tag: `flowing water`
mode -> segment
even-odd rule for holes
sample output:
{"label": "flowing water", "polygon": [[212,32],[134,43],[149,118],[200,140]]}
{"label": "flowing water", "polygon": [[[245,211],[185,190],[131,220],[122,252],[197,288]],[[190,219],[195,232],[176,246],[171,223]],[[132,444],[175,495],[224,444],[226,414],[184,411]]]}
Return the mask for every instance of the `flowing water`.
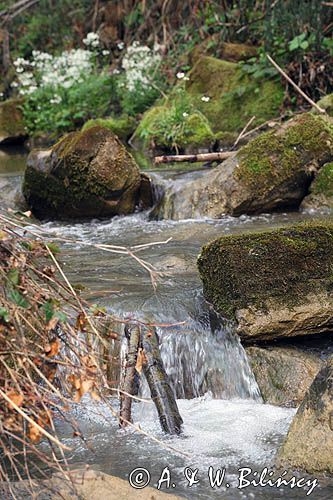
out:
{"label": "flowing water", "polygon": [[[105,221],[95,220],[88,222],[44,222],[39,224],[50,233],[77,241],[63,245],[62,260],[65,271],[72,282],[85,285],[89,291],[85,295],[90,301],[106,307],[119,317],[148,319],[158,323],[179,324],[158,330],[161,343],[161,354],[177,396],[180,411],[184,421],[184,434],[179,437],[167,437],[161,432],[153,405],[148,402],[134,404],[134,418],[143,430],[153,435],[166,444],[168,449],[138,433],[119,430],[108,406],[85,399],[71,411],[86,439],[86,445],[72,436],[72,430],[59,421],[59,433],[73,449],[70,461],[74,466],[88,462],[94,468],[126,478],[134,468],[143,467],[151,472],[151,485],[156,484],[164,467],[169,467],[172,477],[169,491],[190,499],[255,498],[271,500],[277,498],[306,498],[305,490],[285,488],[237,488],[238,469],[245,466],[259,472],[265,467],[272,468],[276,451],[286,434],[295,410],[262,404],[260,394],[243,349],[230,324],[221,322],[212,312],[202,297],[201,284],[196,268],[196,259],[202,245],[217,236],[264,229],[323,215],[319,212],[266,215],[251,217],[170,221],[149,221],[146,212]],[[14,207],[17,203],[24,161],[24,155],[0,153],[1,208]],[[171,238],[169,242],[152,246],[140,252],[140,257],[149,262],[165,275],[159,280],[156,292],[152,287],[149,274],[135,260],[125,255],[108,253],[90,245],[103,243],[128,246],[167,241]],[[227,479],[221,488],[211,488],[208,481],[209,466],[227,469]],[[320,479],[321,486],[311,494],[311,498],[333,499],[333,481]],[[159,182],[184,182],[184,176],[173,170],[153,174]],[[199,483],[189,488],[183,471],[186,466],[198,470]],[[191,177],[201,173],[193,172],[185,175]]]}

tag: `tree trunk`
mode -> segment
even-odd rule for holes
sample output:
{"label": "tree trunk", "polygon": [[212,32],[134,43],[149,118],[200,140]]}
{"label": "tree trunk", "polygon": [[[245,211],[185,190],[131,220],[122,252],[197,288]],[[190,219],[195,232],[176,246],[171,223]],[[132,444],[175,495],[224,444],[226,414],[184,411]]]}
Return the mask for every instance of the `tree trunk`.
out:
{"label": "tree trunk", "polygon": [[145,357],[145,362],[143,365],[143,370],[149,386],[152,400],[153,400],[158,412],[159,418],[162,428],[166,433],[173,434],[180,434],[183,421],[180,415],[174,395],[168,380],[160,354],[158,337],[154,328],[146,328],[142,335],[142,345]]}
{"label": "tree trunk", "polygon": [[139,375],[136,369],[137,358],[140,342],[140,327],[137,325],[126,325],[125,329],[125,333],[128,343],[128,351],[126,357],[126,361],[124,373],[120,389],[121,389],[120,398],[120,427],[126,427],[132,420],[131,414],[132,400],[132,396],[137,395],[139,383]]}

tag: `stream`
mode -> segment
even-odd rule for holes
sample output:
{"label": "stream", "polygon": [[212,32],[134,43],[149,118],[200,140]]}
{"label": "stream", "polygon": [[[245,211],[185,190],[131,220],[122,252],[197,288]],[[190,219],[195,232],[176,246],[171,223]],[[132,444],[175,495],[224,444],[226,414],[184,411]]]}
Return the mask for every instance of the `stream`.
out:
{"label": "stream", "polygon": [[[196,269],[196,259],[202,245],[217,236],[262,230],[303,220],[323,216],[322,211],[302,213],[282,213],[271,215],[228,217],[218,220],[207,219],[170,221],[149,221],[147,213],[139,213],[110,220],[93,220],[89,222],[43,222],[39,224],[51,234],[76,240],[77,244],[65,244],[62,253],[62,262],[66,273],[72,283],[85,285],[88,291],[83,294],[90,302],[99,304],[120,317],[148,319],[160,323],[185,323],[158,330],[161,343],[161,354],[177,397],[180,411],[184,421],[184,433],[179,437],[165,436],[160,429],[155,409],[150,402],[134,403],[134,422],[166,444],[168,449],[138,433],[120,430],[107,404],[94,402],[87,396],[74,406],[72,413],[86,439],[86,444],[72,436],[73,430],[59,419],[58,432],[64,442],[73,448],[69,459],[74,468],[87,463],[96,469],[127,479],[132,470],[139,467],[149,470],[151,474],[150,486],[156,484],[163,469],[169,467],[171,474],[170,490],[162,489],[189,499],[295,499],[306,498],[306,489],[248,487],[243,489],[237,489],[239,467],[249,467],[260,472],[265,467],[272,469],[276,452],[287,432],[295,410],[262,404],[260,393],[247,361],[244,349],[232,331],[232,325],[218,321],[203,299],[201,282]],[[2,209],[20,207],[20,187],[25,164],[25,151],[9,149],[0,151],[0,203]],[[154,292],[148,273],[133,259],[128,256],[108,253],[91,246],[80,245],[79,241],[129,246],[164,241],[171,238],[170,243],[148,247],[139,255],[163,273]],[[157,183],[177,183],[201,174],[195,170],[183,173],[180,167],[151,173]],[[226,468],[227,479],[220,488],[210,488],[207,471],[210,466],[216,468]],[[320,479],[320,486],[311,494],[311,498],[333,499],[333,479]],[[189,488],[183,471],[186,466],[198,470],[199,483]]]}

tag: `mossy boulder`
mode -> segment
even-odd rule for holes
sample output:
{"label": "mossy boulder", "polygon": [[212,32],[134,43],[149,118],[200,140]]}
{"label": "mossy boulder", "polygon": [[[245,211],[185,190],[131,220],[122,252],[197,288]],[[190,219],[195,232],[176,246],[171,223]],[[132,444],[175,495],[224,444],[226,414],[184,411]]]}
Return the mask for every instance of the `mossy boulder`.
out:
{"label": "mossy boulder", "polygon": [[319,472],[333,474],[333,358],[332,356],[322,368],[314,380],[307,392],[291,424],[288,434],[284,443],[278,454],[278,465],[282,467],[291,467],[305,470],[310,473],[315,473]]}
{"label": "mossy boulder", "polygon": [[279,209],[296,209],[307,194],[312,180],[323,164],[333,159],[333,128],[325,118],[309,113],[305,113],[294,118],[283,124],[278,130],[264,133],[251,141],[231,157],[209,172],[202,173],[202,177],[181,185],[178,190],[167,192],[160,208],[158,217],[175,219],[200,217],[204,216],[218,218],[226,214],[234,215],[249,214],[273,211]]}
{"label": "mossy boulder", "polygon": [[21,143],[25,141],[27,137],[27,132],[25,128],[24,123],[22,112],[20,108],[22,104],[22,100],[18,99],[11,99],[0,103],[0,144],[14,144]]}
{"label": "mossy boulder", "polygon": [[[185,150],[192,143],[193,149],[203,148],[207,149],[212,142],[212,135],[223,145],[223,133],[234,134],[235,138],[251,118],[255,117],[252,126],[260,124],[279,115],[279,110],[283,102],[284,91],[280,83],[274,80],[256,80],[243,72],[239,64],[207,56],[200,56],[188,76],[188,81],[178,83],[166,100],[160,102],[145,113],[135,135],[137,139],[146,148],[153,149],[160,146],[171,149],[174,147],[173,140],[175,129],[180,130],[186,125],[186,121],[182,117],[182,107],[186,101],[193,114],[201,114],[207,121],[204,132],[196,133],[197,127],[193,123],[194,137],[188,134],[179,137],[177,146],[179,150]],[[161,139],[161,129],[166,130]],[[184,94],[181,90],[185,84]],[[202,119],[199,128],[202,128]]]}
{"label": "mossy boulder", "polygon": [[319,208],[324,207],[333,208],[333,161],[324,165],[319,171],[315,178],[310,187],[310,193],[303,201],[301,207],[304,208]]}
{"label": "mossy boulder", "polygon": [[[204,56],[198,60],[189,75],[189,80],[186,84],[186,90],[190,96],[193,105],[207,117],[214,132],[239,132],[254,115],[255,117],[253,125],[262,123],[279,115],[279,110],[283,102],[284,91],[280,83],[273,80],[264,80],[258,81],[243,73],[240,65],[208,56]],[[203,96],[209,97],[209,101],[202,100]]]}
{"label": "mossy boulder", "polygon": [[272,346],[263,348],[256,346],[250,346],[245,349],[254,375],[263,399],[265,403],[281,406],[292,407],[298,407],[302,401],[307,391],[321,367],[323,363],[319,357],[309,352],[305,352],[295,347],[282,347]]}
{"label": "mossy boulder", "polygon": [[176,100],[171,106],[168,102],[154,107],[147,111],[135,132],[134,141],[138,146],[142,146],[147,150],[156,150],[167,151],[171,149],[189,153],[201,150],[209,150],[214,144],[216,140],[215,136],[205,115],[198,111],[188,112],[180,112],[178,108],[178,101]]}
{"label": "mossy boulder", "polygon": [[107,128],[96,126],[83,131],[70,133],[63,138],[50,150],[42,151],[33,151],[29,156],[23,184],[23,192],[27,202],[37,216],[65,218],[72,217],[91,217],[119,215],[132,213],[139,202],[141,179],[140,171],[133,158],[113,133]]}
{"label": "mossy boulder", "polygon": [[323,333],[333,334],[333,221],[308,223],[257,233],[221,237],[203,247],[198,260],[198,266],[203,285],[204,296],[214,307],[217,311],[227,318],[236,320],[237,324],[236,331],[245,342],[264,341],[281,337],[285,338],[290,337]]}
{"label": "mossy boulder", "polygon": [[123,141],[127,141],[131,136],[134,132],[136,127],[136,122],[134,118],[127,115],[122,115],[118,117],[101,118],[91,119],[85,123],[82,129],[83,131],[96,126],[100,126],[106,128],[110,130],[115,134]]}

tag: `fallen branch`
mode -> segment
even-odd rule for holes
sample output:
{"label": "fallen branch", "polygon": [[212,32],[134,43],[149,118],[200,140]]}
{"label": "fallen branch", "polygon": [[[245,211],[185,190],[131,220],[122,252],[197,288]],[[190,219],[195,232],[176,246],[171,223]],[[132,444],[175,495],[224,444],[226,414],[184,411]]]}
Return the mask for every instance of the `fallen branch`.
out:
{"label": "fallen branch", "polygon": [[326,111],[316,104],[310,97],[306,95],[296,83],[285,73],[282,69],[272,58],[269,54],[267,54],[267,58],[271,63],[279,72],[296,90],[301,96],[321,113],[326,113]]}
{"label": "fallen branch", "polygon": [[194,162],[213,161],[224,160],[234,155],[234,152],[229,151],[227,152],[221,152],[207,153],[192,155],[174,155],[166,156],[168,155],[154,157],[155,164],[167,163],[180,162]]}

